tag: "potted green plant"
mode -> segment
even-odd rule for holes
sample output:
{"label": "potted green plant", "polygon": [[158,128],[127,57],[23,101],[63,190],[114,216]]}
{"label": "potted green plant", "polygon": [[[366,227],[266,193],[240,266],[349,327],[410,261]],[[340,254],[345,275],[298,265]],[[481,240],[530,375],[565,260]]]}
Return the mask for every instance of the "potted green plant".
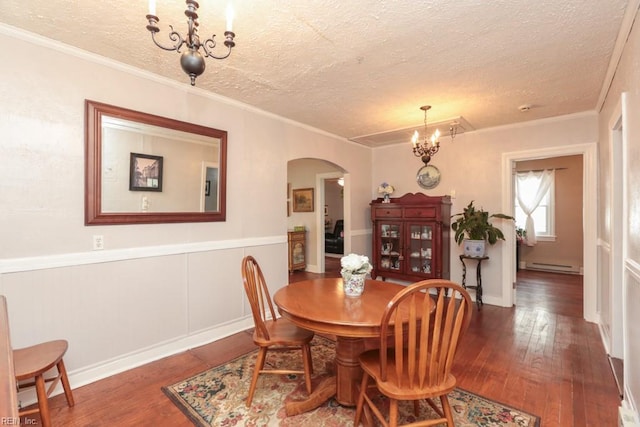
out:
{"label": "potted green plant", "polygon": [[482,209],[478,209],[473,205],[474,201],[471,201],[464,209],[461,213],[454,214],[451,218],[456,220],[451,225],[453,231],[455,240],[460,246],[464,241],[464,253],[466,256],[481,257],[485,255],[486,242],[493,246],[499,240],[505,240],[504,233],[490,222],[490,218],[513,220],[513,217],[503,214],[490,214]]}

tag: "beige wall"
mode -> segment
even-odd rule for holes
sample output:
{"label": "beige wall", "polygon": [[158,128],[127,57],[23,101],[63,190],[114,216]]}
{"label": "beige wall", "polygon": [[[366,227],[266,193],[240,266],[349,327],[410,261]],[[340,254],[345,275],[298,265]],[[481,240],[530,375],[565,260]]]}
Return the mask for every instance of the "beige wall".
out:
{"label": "beige wall", "polygon": [[[431,161],[441,171],[441,181],[435,189],[425,191],[418,186],[415,176],[422,162],[412,154],[410,144],[377,148],[373,155],[372,196],[377,197],[376,189],[380,183],[386,181],[396,188],[395,197],[408,193],[422,192],[432,196],[454,194],[452,213],[460,212],[471,200],[491,213],[514,214],[503,210],[502,189],[504,185],[502,178],[503,155],[516,152],[527,152],[541,149],[595,143],[597,139],[597,117],[595,113],[585,113],[525,123],[517,126],[508,126],[460,134],[452,141],[448,138],[441,138],[441,148]],[[503,269],[507,268],[501,252],[503,241],[488,248],[489,261],[482,264],[484,303],[501,305],[503,300]],[[463,250],[452,240],[451,249],[451,280],[461,281],[462,267],[457,257]],[[505,232],[508,225],[496,224]],[[510,200],[508,205],[513,206]]]}
{"label": "beige wall", "polygon": [[536,245],[532,247],[521,245],[520,262],[534,262],[549,264],[575,266],[579,268],[583,267],[583,226],[582,213],[583,199],[582,195],[583,189],[583,161],[582,156],[564,156],[552,158],[517,162],[515,171],[522,171],[548,169],[555,169],[555,241],[538,241]]}
{"label": "beige wall", "polygon": [[[3,66],[0,70],[0,204],[0,293],[7,296],[14,346],[20,347],[55,338],[66,338],[71,344],[65,360],[74,387],[170,354],[208,342],[249,327],[252,323],[240,276],[241,257],[251,253],[259,259],[272,292],[288,282],[286,232],[289,225],[285,209],[288,160],[320,157],[349,171],[350,188],[362,194],[349,195],[351,222],[361,232],[365,225],[361,215],[370,200],[371,150],[327,133],[295,123],[240,103],[54,43],[0,26],[0,41],[5,47],[0,54]],[[223,222],[103,226],[84,226],[84,104],[85,98],[228,131],[227,221]],[[104,235],[105,251],[92,251],[92,236]],[[356,232],[355,241],[364,242]]]}
{"label": "beige wall", "polygon": [[[422,191],[414,177],[421,164],[408,145],[368,149],[330,134],[312,129],[212,94],[23,33],[0,27],[0,95],[0,284],[0,293],[7,295],[13,344],[18,347],[61,336],[71,342],[66,362],[74,387],[241,330],[251,323],[239,274],[239,262],[246,253],[259,258],[273,291],[287,282],[285,192],[289,161],[304,158],[323,159],[345,171],[345,221],[350,223],[349,239],[354,252],[370,254],[369,200],[377,197],[377,186],[385,180],[396,187],[395,196]],[[83,100],[90,99],[229,131],[227,221],[223,223],[84,227],[84,154]],[[640,116],[640,28],[637,24],[628,39],[601,111],[460,134],[452,143],[443,137],[441,149],[432,162],[442,171],[442,183],[427,195],[455,194],[452,212],[459,212],[472,199],[492,213],[503,210],[501,168],[505,153],[599,142],[599,235],[602,260],[611,252],[611,178],[609,122],[626,91],[624,133],[626,158],[624,285],[620,290],[600,277],[600,292],[619,304],[602,311],[604,329],[614,321],[613,312],[619,312],[626,327],[624,345],[626,398],[635,407],[640,395],[640,333],[640,312],[636,309],[640,289]],[[483,275],[486,303],[499,303],[502,299],[502,271],[505,267],[500,250],[493,247]],[[92,235],[104,235],[106,251],[91,252]],[[461,277],[461,266],[453,262],[451,278]],[[461,250],[452,244],[453,260]]]}

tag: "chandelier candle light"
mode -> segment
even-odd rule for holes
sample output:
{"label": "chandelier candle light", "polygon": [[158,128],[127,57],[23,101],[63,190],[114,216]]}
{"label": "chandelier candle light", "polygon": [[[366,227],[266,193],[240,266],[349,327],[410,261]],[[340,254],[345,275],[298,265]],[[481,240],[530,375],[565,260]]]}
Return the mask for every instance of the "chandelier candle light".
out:
{"label": "chandelier candle light", "polygon": [[[419,134],[417,130],[414,133],[411,140],[413,147],[413,152],[416,157],[420,157],[424,164],[427,165],[433,156],[438,152],[440,145],[439,139],[440,135],[440,131],[437,128],[430,138],[427,135],[427,111],[432,107],[429,105],[426,105],[419,108],[424,111],[424,123],[423,142],[419,144]],[[453,122],[450,126],[450,135],[452,139],[456,136],[458,122]]]}
{"label": "chandelier candle light", "polygon": [[[199,7],[198,1],[192,0],[186,0],[187,9],[184,12],[188,19],[188,35],[184,38],[170,25],[169,39],[175,44],[168,46],[162,45],[156,39],[156,34],[160,31],[157,25],[160,19],[156,16],[156,0],[149,0],[149,14],[145,16],[149,23],[146,27],[151,33],[153,41],[157,46],[165,50],[179,52],[183,45],[186,45],[187,51],[183,52],[180,59],[181,66],[185,73],[190,76],[192,86],[195,86],[195,79],[204,72],[206,66],[204,57],[211,57],[215,59],[226,59],[230,54],[232,49],[235,45],[234,39],[235,35],[232,29],[233,12],[230,6],[228,6],[226,15],[227,21],[227,26],[224,34],[225,38],[224,44],[228,49],[226,53],[220,56],[214,55],[212,51],[216,47],[215,34],[201,43],[198,33],[199,24],[197,11]],[[199,52],[201,47],[204,55]]]}

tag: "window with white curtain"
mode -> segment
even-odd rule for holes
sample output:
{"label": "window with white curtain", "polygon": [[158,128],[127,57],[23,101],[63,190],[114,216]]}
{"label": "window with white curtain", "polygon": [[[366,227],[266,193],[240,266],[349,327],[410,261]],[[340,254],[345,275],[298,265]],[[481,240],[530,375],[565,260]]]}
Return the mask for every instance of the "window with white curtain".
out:
{"label": "window with white curtain", "polygon": [[[522,228],[527,230],[527,244],[534,245],[537,240],[546,241],[551,241],[555,240],[555,224],[554,199],[555,175],[553,170],[547,170],[545,171],[538,171],[520,172],[516,173],[516,198],[515,209],[516,227]],[[526,211],[530,211],[531,218],[533,224],[527,224],[527,216]],[[535,229],[535,233],[531,233],[530,226]],[[538,203],[536,207],[536,200]]]}

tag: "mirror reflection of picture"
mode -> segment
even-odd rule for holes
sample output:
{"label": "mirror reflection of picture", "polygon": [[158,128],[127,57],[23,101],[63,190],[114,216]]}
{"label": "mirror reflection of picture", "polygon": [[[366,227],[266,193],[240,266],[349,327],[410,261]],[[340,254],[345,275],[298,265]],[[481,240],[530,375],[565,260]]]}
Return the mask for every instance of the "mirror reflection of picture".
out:
{"label": "mirror reflection of picture", "polygon": [[130,153],[130,176],[129,191],[151,191],[162,192],[163,157],[136,153]]}
{"label": "mirror reflection of picture", "polygon": [[217,163],[209,162],[203,162],[202,178],[204,181],[204,196],[201,202],[201,206],[200,208],[202,212],[213,212],[217,210],[219,205],[218,197],[219,167]]}
{"label": "mirror reflection of picture", "polygon": [[[97,102],[85,100],[85,178],[86,182],[85,201],[85,225],[226,221],[226,196],[227,132],[222,130]],[[161,155],[163,160],[158,165],[166,163],[169,167],[158,170],[157,181],[133,182],[133,188],[129,189],[127,184],[132,185],[130,154]],[[149,196],[153,194],[153,202],[141,213],[141,193]],[[205,196],[205,180],[210,180],[209,196]],[[213,174],[201,167],[204,162],[208,168],[214,168]],[[134,163],[133,178],[137,177]]]}

